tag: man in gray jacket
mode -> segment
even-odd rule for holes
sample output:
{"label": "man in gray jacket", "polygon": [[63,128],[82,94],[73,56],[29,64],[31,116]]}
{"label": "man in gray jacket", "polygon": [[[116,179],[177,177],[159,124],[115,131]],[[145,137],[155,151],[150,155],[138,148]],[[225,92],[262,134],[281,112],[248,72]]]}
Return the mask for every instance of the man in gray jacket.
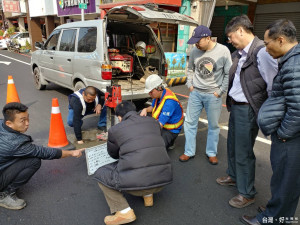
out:
{"label": "man in gray jacket", "polygon": [[18,102],[13,102],[5,105],[2,112],[3,112],[4,120],[0,120],[0,207],[16,210],[24,208],[27,204],[23,199],[19,199],[16,194],[17,189],[26,184],[41,166],[41,159],[57,159],[72,156],[77,158],[81,156],[84,149],[70,151],[66,151],[58,149],[44,147],[35,145],[31,137],[25,134],[24,134],[29,127],[29,115],[27,111],[28,107]]}
{"label": "man in gray jacket", "polygon": [[136,109],[132,102],[124,101],[116,107],[116,114],[121,122],[110,128],[108,132],[108,137],[107,148],[109,155],[113,158],[118,159],[118,161],[107,165],[100,168],[96,171],[94,176],[103,192],[110,209],[111,213],[117,213],[114,215],[106,216],[104,220],[105,224],[122,224],[129,223],[135,220],[136,216],[121,192],[124,191],[132,195],[143,197],[145,206],[153,206],[153,193],[157,193],[166,185],[172,183],[172,169],[170,160],[166,150],[164,141],[161,135],[161,129],[159,124],[154,118],[141,116],[135,111]]}

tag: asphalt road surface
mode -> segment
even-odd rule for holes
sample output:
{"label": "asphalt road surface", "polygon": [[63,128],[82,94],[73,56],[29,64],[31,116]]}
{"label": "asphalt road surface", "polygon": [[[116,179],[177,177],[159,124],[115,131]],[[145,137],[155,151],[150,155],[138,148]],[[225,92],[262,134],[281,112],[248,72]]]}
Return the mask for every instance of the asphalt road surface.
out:
{"label": "asphalt road surface", "polygon": [[[196,157],[188,162],[183,163],[178,161],[178,157],[183,153],[185,140],[183,131],[176,141],[176,148],[168,152],[173,164],[174,179],[173,183],[165,187],[164,190],[154,196],[154,207],[144,208],[143,198],[125,195],[130,205],[134,210],[138,219],[131,224],[140,225],[236,225],[242,224],[238,219],[243,215],[255,215],[258,206],[265,205],[270,197],[270,178],[272,173],[269,160],[270,148],[270,140],[265,139],[261,133],[254,147],[256,156],[256,178],[255,185],[258,193],[254,204],[243,209],[232,208],[227,202],[238,193],[236,188],[219,186],[215,181],[217,177],[225,175],[227,164],[227,152],[226,147],[227,137],[228,113],[223,106],[220,121],[221,130],[218,151],[219,164],[215,166],[209,164],[205,155],[205,151],[207,132],[206,113],[201,113],[197,138],[197,150]],[[70,158],[49,161],[44,160],[40,169],[25,186],[18,191],[18,196],[26,200],[27,204],[26,208],[16,211],[0,208],[0,225],[99,225],[104,224],[103,220],[110,212],[103,195],[95,180],[88,176],[85,156],[78,159]],[[29,106],[30,122],[30,127],[27,133],[32,136],[36,144],[47,145],[49,128],[52,98],[58,98],[62,115],[68,138],[74,137],[72,129],[68,127],[66,122],[68,102],[67,97],[72,91],[53,84],[49,85],[45,91],[36,90],[33,83],[33,78],[30,67],[30,56],[13,53],[6,51],[0,51],[0,108],[2,109],[6,101],[7,76],[12,75],[22,103]],[[184,85],[171,88],[176,92],[186,110],[188,90]],[[98,118],[94,116],[84,120],[83,129],[95,128]],[[300,218],[300,206],[295,215]],[[1,113],[0,118],[4,118]]]}

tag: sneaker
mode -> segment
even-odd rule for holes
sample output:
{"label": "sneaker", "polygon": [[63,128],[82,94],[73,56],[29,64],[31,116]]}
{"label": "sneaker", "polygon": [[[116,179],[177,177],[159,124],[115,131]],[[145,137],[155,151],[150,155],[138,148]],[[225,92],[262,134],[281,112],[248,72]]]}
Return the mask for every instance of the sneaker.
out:
{"label": "sneaker", "polygon": [[136,220],[136,217],[133,210],[131,208],[131,210],[124,214],[119,211],[117,211],[115,215],[107,216],[105,217],[104,221],[106,225],[114,225],[125,224],[130,223]]}
{"label": "sneaker", "polygon": [[147,207],[153,206],[153,194],[150,196],[143,196],[144,201],[144,205]]}
{"label": "sneaker", "polygon": [[0,207],[3,207],[8,209],[17,210],[24,208],[26,206],[26,202],[22,199],[19,199],[16,194],[14,191],[14,193],[0,192]]}

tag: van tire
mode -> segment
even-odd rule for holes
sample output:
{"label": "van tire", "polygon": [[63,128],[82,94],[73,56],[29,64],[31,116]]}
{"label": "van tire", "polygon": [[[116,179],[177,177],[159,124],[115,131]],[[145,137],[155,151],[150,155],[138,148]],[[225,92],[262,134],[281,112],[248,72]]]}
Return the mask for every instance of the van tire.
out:
{"label": "van tire", "polygon": [[86,87],[84,83],[80,81],[79,81],[75,84],[74,91],[77,91]]}
{"label": "van tire", "polygon": [[38,67],[37,66],[34,70],[33,74],[34,78],[34,82],[36,89],[40,90],[44,90],[46,89],[46,85],[41,84],[41,78],[40,71]]}

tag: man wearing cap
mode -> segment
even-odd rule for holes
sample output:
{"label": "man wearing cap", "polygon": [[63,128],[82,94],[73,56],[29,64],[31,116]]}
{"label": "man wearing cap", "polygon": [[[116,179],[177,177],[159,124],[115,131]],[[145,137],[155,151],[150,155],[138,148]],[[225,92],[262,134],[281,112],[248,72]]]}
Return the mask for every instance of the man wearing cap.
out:
{"label": "man wearing cap", "polygon": [[208,27],[201,25],[194,29],[193,35],[188,42],[188,44],[195,44],[195,46],[190,53],[186,84],[190,91],[184,126],[186,142],[185,143],[185,152],[179,158],[180,162],[185,162],[194,157],[196,150],[196,139],[199,117],[203,108],[205,109],[208,121],[208,130],[206,150],[206,154],[210,163],[215,166],[218,162],[217,155],[217,149],[220,129],[218,125],[222,104],[222,95],[227,92],[229,70],[232,64],[230,52],[226,46],[212,41],[211,36],[211,31]]}
{"label": "man wearing cap", "polygon": [[147,116],[147,113],[152,113],[153,118],[157,119],[162,129],[162,136],[165,142],[166,149],[173,149],[175,139],[176,139],[182,128],[183,120],[183,110],[181,105],[175,94],[168,88],[164,88],[163,81],[158,75],[154,74],[148,77],[145,82],[145,92],[148,93],[153,100],[152,105],[148,107],[143,109],[140,114],[142,116]]}

